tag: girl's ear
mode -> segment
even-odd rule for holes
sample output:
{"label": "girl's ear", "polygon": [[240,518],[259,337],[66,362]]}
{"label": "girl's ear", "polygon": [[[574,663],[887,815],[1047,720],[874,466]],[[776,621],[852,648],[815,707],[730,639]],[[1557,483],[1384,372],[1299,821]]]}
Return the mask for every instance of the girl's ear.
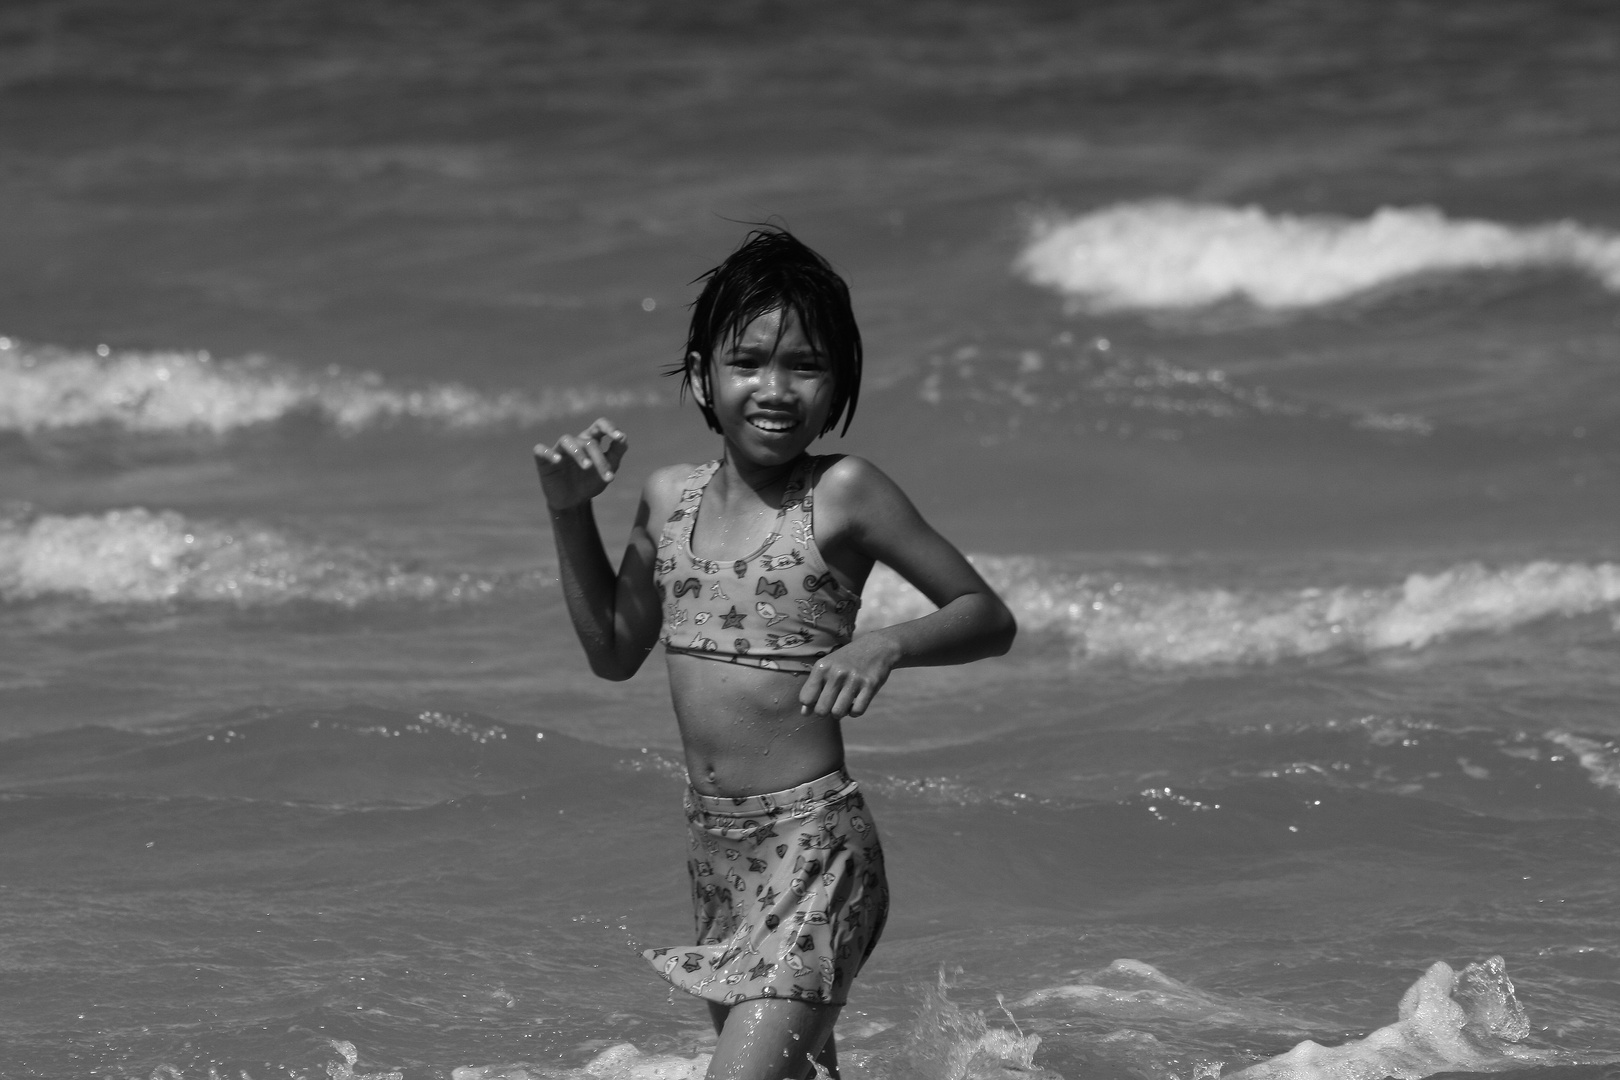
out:
{"label": "girl's ear", "polygon": [[706,364],[700,354],[695,350],[688,353],[688,362],[695,370],[695,377],[691,379],[690,384],[693,395],[698,404],[706,408],[712,407],[707,394]]}

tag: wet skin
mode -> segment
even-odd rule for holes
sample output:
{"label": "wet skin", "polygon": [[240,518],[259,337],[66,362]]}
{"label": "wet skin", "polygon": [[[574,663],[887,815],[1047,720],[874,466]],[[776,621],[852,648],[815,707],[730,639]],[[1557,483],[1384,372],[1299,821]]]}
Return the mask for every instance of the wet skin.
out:
{"label": "wet skin", "polygon": [[[841,457],[821,465],[813,478],[815,539],[829,570],[842,585],[858,594],[876,560],[888,564],[940,608],[924,618],[868,632],[822,658],[803,676],[667,653],[671,690],[691,785],[706,795],[744,795],[783,790],[827,774],[843,765],[842,719],[862,715],[895,666],[957,663],[1006,652],[1015,631],[1012,616],[958,551],[929,527],[898,487],[874,466],[856,457]],[[793,468],[825,426],[833,393],[833,372],[793,320],[777,310],[751,321],[734,340],[717,342],[709,368],[707,399],[725,440],[722,463],[705,488],[691,536],[695,555],[727,562],[755,551],[771,527]],[[608,563],[589,503],[612,480],[627,449],[627,438],[609,420],[599,419],[580,434],[534,450],[558,548],[561,583],[572,621],[595,673],[621,680],[634,675],[658,640],[663,616],[653,577],[658,532],[671,514],[693,466],[686,463],[657,470],[648,480],[618,572]],[[761,998],[710,1010],[719,1038],[708,1075],[715,1080],[785,1080],[810,1076],[812,1058],[838,1076],[832,1029],[840,1006]]]}
{"label": "wet skin", "polygon": [[[961,662],[1006,651],[1014,629],[1009,613],[957,550],[928,526],[898,487],[874,466],[859,458],[842,456],[814,477],[816,538],[823,558],[839,583],[857,593],[878,559],[890,565],[941,609],[921,619],[863,634],[822,659],[806,677],[669,653],[671,689],[692,785],[704,794],[739,795],[781,790],[829,773],[843,764],[841,720],[863,714],[895,666]],[[833,372],[792,318],[773,310],[750,322],[735,339],[718,341],[709,370],[707,398],[725,441],[722,464],[704,491],[692,533],[694,552],[704,558],[726,561],[751,553],[769,531],[792,469],[825,426],[833,392]],[[565,596],[593,669],[607,678],[629,678],[657,641],[663,615],[652,583],[657,531],[674,509],[692,465],[663,467],[649,477],[619,572],[612,574],[589,516],[589,500],[612,480],[628,441],[609,421],[599,420],[584,432],[535,451],[556,528]]]}

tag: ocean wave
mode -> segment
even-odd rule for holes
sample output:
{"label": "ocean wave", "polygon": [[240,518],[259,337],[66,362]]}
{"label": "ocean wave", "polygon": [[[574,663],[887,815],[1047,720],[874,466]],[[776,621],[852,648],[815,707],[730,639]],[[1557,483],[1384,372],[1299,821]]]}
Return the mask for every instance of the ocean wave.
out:
{"label": "ocean wave", "polygon": [[1500,955],[1456,971],[1444,962],[1435,961],[1401,998],[1396,1021],[1359,1039],[1328,1047],[1307,1039],[1288,1052],[1230,1074],[1232,1080],[1380,1080],[1385,1077],[1415,1080],[1442,1072],[1512,1072],[1537,1067],[1565,1067],[1614,1063],[1620,1055],[1524,1045],[1532,1029]]}
{"label": "ocean wave", "polygon": [[1260,208],[1154,200],[1121,204],[1073,217],[1045,217],[1034,224],[1030,241],[1015,261],[1015,269],[1030,281],[1084,301],[1096,310],[1195,308],[1238,297],[1266,309],[1297,309],[1332,303],[1416,274],[1561,266],[1594,275],[1608,290],[1620,291],[1620,235],[1567,221],[1531,226],[1513,226],[1484,220],[1450,219],[1434,207],[1382,208],[1363,220],[1327,215],[1271,214]]}
{"label": "ocean wave", "polygon": [[0,601],[16,602],[63,596],[100,604],[133,605],[192,601],[251,607],[309,601],[351,608],[374,601],[467,601],[489,596],[498,583],[462,574],[432,573],[400,567],[360,551],[303,540],[266,527],[193,520],[175,512],[131,508],[90,515],[27,515],[0,521]]}
{"label": "ocean wave", "polygon": [[[1620,606],[1620,565],[1534,562],[1496,568],[1465,562],[1433,574],[1412,573],[1401,584],[1381,587],[1340,586],[1287,589],[1195,587],[1145,575],[1067,571],[1054,561],[1025,557],[978,556],[974,564],[1006,600],[1025,630],[1063,634],[1079,657],[1161,667],[1268,663],[1341,651],[1366,653],[1419,648],[1458,634],[1507,631],[1548,617],[1590,614]],[[866,585],[861,627],[884,626],[927,613],[933,606],[893,572],[879,566]]]}
{"label": "ocean wave", "polygon": [[[1359,1038],[1328,1047],[1307,1039],[1284,1053],[1226,1074],[1236,1080],[1377,1080],[1386,1076],[1414,1080],[1443,1072],[1497,1072],[1612,1063],[1620,1055],[1526,1045],[1532,1029],[1500,955],[1456,970],[1443,962],[1432,963],[1400,999],[1397,1020]],[[1139,1022],[1143,1018],[1233,1026],[1248,1030],[1274,1027],[1280,1010],[1266,1002],[1251,1002],[1209,994],[1176,981],[1143,962],[1124,958],[1096,975],[1091,982],[1044,988],[1017,1003],[1026,1007],[1061,1004],[1069,1015]],[[1169,1047],[1145,1032],[1125,1030],[1083,1037],[1099,1059],[1136,1075],[1174,1075],[1170,1066],[1178,1064]],[[1220,1076],[1222,1063],[1210,1062],[1194,1070],[1194,1077]]]}
{"label": "ocean wave", "polygon": [[140,433],[204,432],[218,435],[296,415],[314,415],[348,433],[406,419],[461,429],[538,423],[585,412],[658,403],[654,394],[586,387],[523,393],[513,391],[488,393],[455,383],[437,383],[416,387],[394,385],[374,373],[347,373],[335,367],[316,373],[260,357],[216,360],[206,351],[115,351],[102,346],[92,352],[29,346],[0,336],[0,429],[29,435],[102,424]]}

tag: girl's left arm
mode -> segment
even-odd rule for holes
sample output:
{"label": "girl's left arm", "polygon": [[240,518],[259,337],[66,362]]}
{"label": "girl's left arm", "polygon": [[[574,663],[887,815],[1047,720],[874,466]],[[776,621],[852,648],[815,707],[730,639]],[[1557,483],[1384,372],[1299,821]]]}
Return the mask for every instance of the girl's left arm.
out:
{"label": "girl's left arm", "polygon": [[798,696],[803,712],[842,718],[861,715],[894,668],[963,663],[1008,652],[1017,630],[1011,612],[960,552],[926,522],[900,488],[872,464],[856,457],[844,457],[828,469],[816,488],[818,532],[830,516],[839,546],[847,545],[865,558],[889,565],[939,609],[924,617],[870,631],[816,662]]}

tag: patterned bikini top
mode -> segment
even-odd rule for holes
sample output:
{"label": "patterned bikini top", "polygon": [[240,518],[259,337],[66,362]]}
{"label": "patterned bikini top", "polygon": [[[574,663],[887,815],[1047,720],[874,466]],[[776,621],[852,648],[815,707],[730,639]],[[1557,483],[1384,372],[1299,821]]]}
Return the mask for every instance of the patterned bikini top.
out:
{"label": "patterned bikini top", "polygon": [[737,560],[706,560],[694,555],[691,540],[703,492],[721,463],[714,461],[697,467],[686,480],[677,506],[662,529],[655,569],[655,584],[665,608],[661,639],[667,651],[805,675],[817,659],[850,641],[861,598],[838,584],[822,560],[813,535],[813,500],[809,482],[818,459],[806,456],[790,475],[772,531],[752,554]]}

